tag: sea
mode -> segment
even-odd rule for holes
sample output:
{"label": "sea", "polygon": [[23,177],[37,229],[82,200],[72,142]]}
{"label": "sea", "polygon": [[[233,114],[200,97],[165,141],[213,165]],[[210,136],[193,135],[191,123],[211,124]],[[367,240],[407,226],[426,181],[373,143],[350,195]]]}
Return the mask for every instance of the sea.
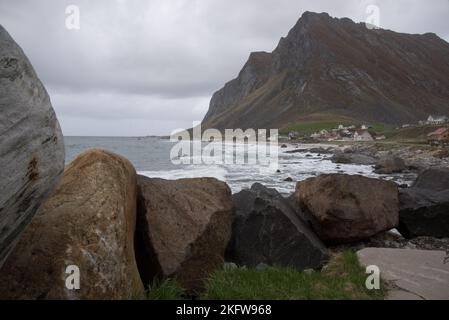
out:
{"label": "sea", "polygon": [[[268,166],[264,163],[243,163],[237,164],[233,161],[222,161],[223,163],[208,164],[201,161],[197,161],[190,163],[179,164],[171,160],[171,152],[177,143],[158,137],[71,137],[64,137],[66,152],[66,163],[69,163],[86,150],[94,148],[107,150],[125,157],[135,166],[137,172],[142,175],[154,178],[161,178],[171,180],[189,178],[212,177],[227,182],[234,193],[250,188],[254,183],[260,183],[270,188],[274,188],[284,195],[289,195],[295,191],[296,182],[323,174],[340,173],[363,176],[387,180],[392,180],[399,184],[411,184],[415,177],[408,175],[379,175],[373,172],[374,168],[368,165],[336,164],[330,160],[331,155],[306,152],[296,153],[288,153],[294,150],[311,148],[303,145],[289,145],[285,148],[277,147],[276,167]],[[236,146],[233,152],[234,159],[241,152],[247,160],[250,153],[258,149],[245,146]],[[206,148],[209,143],[202,143],[202,148]],[[180,158],[188,156],[179,153]]]}

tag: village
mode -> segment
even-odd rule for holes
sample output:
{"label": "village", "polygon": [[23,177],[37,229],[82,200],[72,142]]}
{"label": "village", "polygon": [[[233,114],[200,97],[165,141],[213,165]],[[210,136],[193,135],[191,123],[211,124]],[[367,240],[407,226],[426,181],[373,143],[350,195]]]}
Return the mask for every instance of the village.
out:
{"label": "village", "polygon": [[[341,124],[337,127],[318,130],[308,135],[301,134],[300,132],[291,132],[287,135],[289,140],[317,141],[322,142],[338,142],[336,141],[347,142],[353,141],[358,142],[366,142],[384,140],[388,138],[382,133],[377,132],[373,126],[367,124],[357,125],[345,125]],[[426,120],[420,121],[416,124],[405,124],[399,127],[395,128],[395,130],[423,127],[438,127],[433,131],[427,135],[427,142],[433,146],[449,146],[449,117],[445,116],[438,116],[430,115]]]}

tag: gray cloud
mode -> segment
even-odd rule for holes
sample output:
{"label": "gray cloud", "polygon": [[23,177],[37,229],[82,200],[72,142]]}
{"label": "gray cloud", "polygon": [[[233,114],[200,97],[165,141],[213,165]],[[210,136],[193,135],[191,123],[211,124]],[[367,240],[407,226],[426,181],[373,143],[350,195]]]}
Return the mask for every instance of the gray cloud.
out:
{"label": "gray cloud", "polygon": [[[24,49],[48,89],[65,134],[72,135],[131,135],[166,134],[177,128],[191,126],[193,120],[201,120],[207,110],[209,97],[225,83],[236,76],[251,51],[272,51],[281,37],[287,33],[304,11],[327,12],[333,16],[350,18],[356,21],[365,21],[367,4],[375,4],[380,7],[381,27],[401,32],[416,33],[434,32],[449,41],[449,0],[424,1],[420,0],[315,0],[255,0],[249,1],[227,0],[94,0],[16,0],[0,0],[0,22]],[[78,5],[81,11],[81,30],[71,32],[65,28],[65,7],[70,4]]]}

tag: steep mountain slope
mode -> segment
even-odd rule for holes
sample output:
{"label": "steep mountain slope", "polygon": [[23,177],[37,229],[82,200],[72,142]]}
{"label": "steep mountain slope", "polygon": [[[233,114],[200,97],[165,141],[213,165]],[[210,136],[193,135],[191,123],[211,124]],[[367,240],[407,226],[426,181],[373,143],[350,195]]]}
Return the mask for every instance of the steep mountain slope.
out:
{"label": "steep mountain slope", "polygon": [[430,114],[449,114],[449,44],[434,34],[414,35],[398,33],[387,30],[369,30],[363,22],[357,24],[348,18],[340,19],[332,18],[327,14],[306,12],[285,38],[281,39],[277,47],[272,53],[262,52],[252,53],[237,78],[229,82],[212,97],[209,110],[203,121],[203,128],[283,128],[302,121],[344,119],[381,123],[397,124],[414,122],[424,119]]}

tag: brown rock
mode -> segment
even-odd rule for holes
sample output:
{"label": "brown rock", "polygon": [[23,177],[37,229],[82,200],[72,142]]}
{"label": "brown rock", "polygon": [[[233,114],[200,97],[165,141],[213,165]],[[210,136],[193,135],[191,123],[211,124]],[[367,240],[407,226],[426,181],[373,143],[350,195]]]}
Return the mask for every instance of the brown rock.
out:
{"label": "brown rock", "polygon": [[230,239],[233,219],[233,208],[231,191],[225,183],[211,178],[170,181],[139,176],[138,180],[139,192],[138,198],[137,251],[137,257],[141,274],[146,285],[156,277],[176,277],[188,292],[195,292],[201,290],[203,286],[203,280],[213,271],[223,265],[225,249]]}
{"label": "brown rock", "polygon": [[[93,150],[81,155],[68,166],[58,187],[54,193],[43,206],[23,235],[17,246],[0,271],[0,298],[7,299],[127,299],[139,296],[143,290],[134,255],[134,240],[136,199],[136,173],[130,162],[121,157],[105,151]],[[80,290],[71,291],[66,288],[65,283],[68,276],[65,272],[68,265],[77,265],[80,270]]]}
{"label": "brown rock", "polygon": [[343,243],[365,239],[378,233],[394,228],[398,225],[399,203],[397,186],[392,182],[368,178],[360,176],[353,176],[336,174],[334,175],[324,175],[306,180],[298,183],[296,192],[293,199],[304,212],[305,217],[312,225],[314,229],[321,239],[328,243]]}

